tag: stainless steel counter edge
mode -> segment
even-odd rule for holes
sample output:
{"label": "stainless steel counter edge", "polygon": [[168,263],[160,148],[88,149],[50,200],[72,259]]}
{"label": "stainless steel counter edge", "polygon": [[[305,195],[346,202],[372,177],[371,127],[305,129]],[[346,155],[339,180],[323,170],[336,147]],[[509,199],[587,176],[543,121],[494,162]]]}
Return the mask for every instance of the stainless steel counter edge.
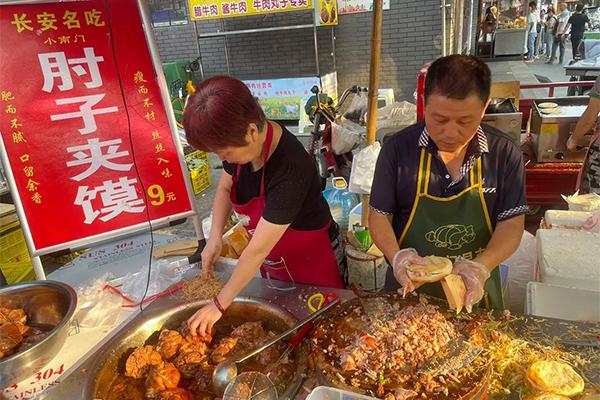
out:
{"label": "stainless steel counter edge", "polygon": [[[356,297],[352,291],[296,284],[292,290],[288,283],[276,281],[271,282],[291,290],[279,290],[269,287],[267,279],[254,278],[239,296],[244,296],[260,298],[282,307],[299,319],[306,317],[310,312],[305,302],[310,295],[320,292],[335,292],[344,300]],[[43,398],[49,400],[82,399],[83,382],[93,378],[86,374],[92,363],[96,350],[110,340],[130,321],[139,313],[134,313],[131,317],[118,326],[89,352],[70,370],[70,374],[56,387]],[[180,306],[186,303],[173,296],[158,298],[145,308],[143,312],[154,313]]]}

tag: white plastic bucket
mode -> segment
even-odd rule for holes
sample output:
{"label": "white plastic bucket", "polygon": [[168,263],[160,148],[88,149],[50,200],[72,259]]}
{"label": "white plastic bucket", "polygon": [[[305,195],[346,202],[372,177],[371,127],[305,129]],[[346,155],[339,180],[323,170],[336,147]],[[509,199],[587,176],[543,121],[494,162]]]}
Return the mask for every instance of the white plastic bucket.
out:
{"label": "white plastic bucket", "polygon": [[388,266],[384,257],[377,257],[358,250],[353,245],[346,245],[346,254],[348,273],[348,283],[356,285],[366,291],[378,291],[384,288],[386,278],[386,274]]}

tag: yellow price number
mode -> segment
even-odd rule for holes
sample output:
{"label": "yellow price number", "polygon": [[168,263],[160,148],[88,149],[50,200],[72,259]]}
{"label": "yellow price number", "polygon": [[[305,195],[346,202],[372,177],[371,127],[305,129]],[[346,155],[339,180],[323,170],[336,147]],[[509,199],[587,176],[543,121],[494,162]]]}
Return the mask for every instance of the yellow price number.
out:
{"label": "yellow price number", "polygon": [[163,188],[158,184],[154,184],[150,186],[147,188],[148,195],[151,199],[150,203],[155,206],[159,206],[163,204],[165,201],[165,194]]}

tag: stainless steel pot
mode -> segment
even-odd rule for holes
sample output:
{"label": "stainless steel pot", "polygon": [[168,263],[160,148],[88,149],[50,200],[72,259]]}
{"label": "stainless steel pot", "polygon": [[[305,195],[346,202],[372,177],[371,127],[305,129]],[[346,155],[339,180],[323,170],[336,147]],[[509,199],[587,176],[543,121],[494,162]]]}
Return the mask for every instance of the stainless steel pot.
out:
{"label": "stainless steel pot", "polygon": [[21,308],[25,310],[28,322],[39,324],[55,326],[46,337],[27,350],[21,351],[0,360],[0,389],[11,384],[26,378],[37,370],[41,369],[59,353],[67,337],[70,321],[77,307],[77,294],[69,285],[54,281],[38,281],[12,285],[0,288],[0,305],[12,308]]}
{"label": "stainless steel pot", "polygon": [[[90,362],[91,367],[88,371],[90,379],[85,383],[83,399],[106,399],[111,385],[119,372],[123,372],[126,359],[133,349],[143,344],[156,344],[158,337],[158,332],[162,329],[176,329],[181,323],[189,318],[195,311],[209,302],[205,300],[172,307],[163,307],[142,313],[126,325],[109,341],[94,353]],[[228,309],[225,315],[217,322],[216,327],[236,325],[249,321],[262,321],[266,328],[277,331],[282,331],[297,324],[297,319],[290,313],[279,306],[257,298],[238,297]],[[297,381],[307,370],[307,362],[308,346],[305,344],[296,350],[297,369],[286,392],[293,389],[291,384]],[[280,397],[286,395],[280,393]]]}

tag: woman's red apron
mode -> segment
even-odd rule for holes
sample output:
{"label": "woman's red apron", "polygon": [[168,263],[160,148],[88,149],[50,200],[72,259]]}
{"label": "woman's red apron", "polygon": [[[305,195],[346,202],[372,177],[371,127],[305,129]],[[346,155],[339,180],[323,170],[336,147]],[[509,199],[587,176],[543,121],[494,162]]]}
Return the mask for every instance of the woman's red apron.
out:
{"label": "woman's red apron", "polygon": [[[262,264],[261,273],[264,278],[297,283],[339,288],[344,287],[328,233],[330,222],[324,227],[318,230],[306,231],[300,231],[288,228]],[[237,173],[233,177],[233,183],[230,196],[233,208],[237,213],[249,217],[249,224],[246,228],[251,232],[255,230],[258,223],[263,214],[266,202],[264,181],[268,154],[269,156],[273,135],[273,128],[269,122],[264,148],[265,159],[263,163],[259,197],[252,198],[245,204],[237,204],[237,184],[242,166],[238,164]]]}

